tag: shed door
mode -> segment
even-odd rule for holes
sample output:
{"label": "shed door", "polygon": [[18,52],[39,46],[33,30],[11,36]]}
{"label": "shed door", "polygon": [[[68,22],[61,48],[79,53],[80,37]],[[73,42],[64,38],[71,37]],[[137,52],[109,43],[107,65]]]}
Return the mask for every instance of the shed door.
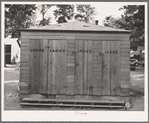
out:
{"label": "shed door", "polygon": [[102,83],[102,74],[101,59],[98,58],[99,54],[99,52],[102,52],[102,41],[83,40],[68,40],[67,43],[67,72],[66,79],[67,77],[66,90],[66,94],[70,94],[78,95],[76,94],[91,95],[101,95],[102,89],[101,87]]}
{"label": "shed door", "polygon": [[63,94],[66,82],[66,40],[40,40],[34,39],[36,40],[30,40],[30,46],[29,65],[29,89],[30,93],[51,94]]}
{"label": "shed door", "polygon": [[46,93],[47,83],[47,56],[48,58],[47,51],[47,47],[48,41],[46,40],[41,40],[33,39],[35,40],[30,40],[29,45],[30,43],[29,54],[29,89],[30,93],[35,93],[35,94],[39,93],[43,92],[41,93]]}
{"label": "shed door", "polygon": [[81,94],[93,94],[93,90],[92,71],[92,41],[86,40],[68,40],[67,43],[67,72],[66,79],[67,77],[66,90],[66,94],[74,95]]}
{"label": "shed door", "polygon": [[103,79],[102,82],[103,80],[102,89],[102,95],[119,95],[120,79],[119,80],[120,76],[120,42],[118,41],[103,41],[102,52],[103,53],[102,58],[102,75],[103,73],[102,77]]}

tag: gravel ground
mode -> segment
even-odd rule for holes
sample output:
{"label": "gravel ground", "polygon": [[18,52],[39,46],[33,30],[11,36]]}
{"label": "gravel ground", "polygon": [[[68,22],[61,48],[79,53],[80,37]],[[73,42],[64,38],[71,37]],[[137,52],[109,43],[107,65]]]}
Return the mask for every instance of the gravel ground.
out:
{"label": "gravel ground", "polygon": [[[15,70],[16,66],[15,67],[11,67],[5,68],[4,73],[4,78],[5,82],[4,87],[4,110],[111,110],[109,109],[103,109],[81,108],[69,108],[51,107],[20,107],[20,101],[19,96],[18,87],[17,83],[19,79],[19,70]],[[139,68],[135,70],[137,71],[131,71],[131,81],[132,85],[131,89],[132,99],[132,104],[130,109],[127,109],[127,111],[144,111],[144,70]],[[121,111],[125,109],[112,109],[115,110],[119,110]]]}

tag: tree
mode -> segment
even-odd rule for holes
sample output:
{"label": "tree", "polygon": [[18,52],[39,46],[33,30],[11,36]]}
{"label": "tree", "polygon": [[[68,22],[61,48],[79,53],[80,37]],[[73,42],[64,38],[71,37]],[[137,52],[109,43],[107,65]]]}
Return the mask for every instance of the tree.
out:
{"label": "tree", "polygon": [[115,25],[116,23],[116,19],[112,17],[112,14],[111,16],[107,16],[103,22],[103,23],[105,26],[117,28]]}
{"label": "tree", "polygon": [[125,6],[119,10],[123,9],[124,11],[125,9],[125,14],[123,15],[125,15],[124,19],[126,22],[126,23],[130,30],[132,30],[132,33],[130,38],[134,39],[135,40],[140,40],[140,36],[141,38],[144,34],[144,22],[145,12],[144,5],[136,5],[138,6],[134,5],[127,5],[129,6]]}
{"label": "tree", "polygon": [[76,5],[76,8],[77,12],[74,12],[75,6],[73,5],[57,5],[58,10],[57,8],[54,12],[55,18],[56,18],[58,23],[63,23],[68,21],[69,20],[76,19],[74,20],[83,21],[89,23],[91,20],[92,22],[93,17],[91,16],[95,15],[95,8],[93,7],[90,6],[92,5]]}
{"label": "tree", "polygon": [[106,18],[105,19],[103,23],[106,26],[117,28],[129,30],[131,30],[130,40],[133,42],[135,41],[139,41],[140,44],[138,45],[144,45],[144,19],[145,15],[144,11],[145,13],[144,5],[127,5],[129,6],[124,6],[119,10],[124,10],[124,14],[120,17],[122,18],[116,19],[111,16],[110,16]]}
{"label": "tree", "polygon": [[19,4],[6,4],[5,7],[5,37],[8,37],[6,36],[11,35],[12,38],[19,38],[20,36],[20,32],[17,30],[20,28],[28,28],[30,25],[30,18],[32,14],[36,8],[35,5],[31,5]]}
{"label": "tree", "polygon": [[91,16],[95,15],[95,8],[93,7],[90,6],[92,5],[77,5],[77,10],[79,13],[75,15],[75,19],[80,21],[84,21],[84,22],[88,23],[93,20],[93,17]]}
{"label": "tree", "polygon": [[58,10],[57,8],[54,12],[55,18],[56,18],[58,23],[63,23],[68,22],[66,21],[72,19],[72,18],[74,14],[74,5],[57,5]]}
{"label": "tree", "polygon": [[39,24],[40,25],[45,26],[43,25],[48,25],[50,23],[50,19],[52,18],[48,17],[46,18],[45,16],[47,12],[53,5],[47,4],[42,4],[38,9],[42,15],[42,19]]}
{"label": "tree", "polygon": [[123,15],[121,18],[116,18],[112,17],[112,14],[111,16],[107,16],[103,22],[104,25],[108,27],[111,27],[121,29],[129,29],[126,25],[124,21]]}

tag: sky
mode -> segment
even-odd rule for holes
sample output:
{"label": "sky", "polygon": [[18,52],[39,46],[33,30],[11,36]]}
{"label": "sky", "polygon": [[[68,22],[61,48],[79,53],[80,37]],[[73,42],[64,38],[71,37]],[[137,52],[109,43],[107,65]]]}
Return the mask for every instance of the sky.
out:
{"label": "sky", "polygon": [[[107,16],[111,16],[111,15],[115,18],[120,18],[121,16],[124,12],[123,10],[120,11],[119,9],[125,5],[139,5],[144,3],[124,2],[86,2],[84,3],[80,2],[78,3],[77,1],[77,4],[88,4],[92,6],[93,7],[95,7],[96,15],[95,14],[94,19],[99,21],[98,25],[99,23],[99,25],[103,25],[103,21]],[[53,14],[52,15],[53,11],[54,9],[55,11],[56,7],[51,7],[49,11],[47,12],[47,16],[50,16],[51,18],[51,24],[53,24],[57,23]],[[72,4],[76,5],[76,3],[74,2],[66,2],[64,3],[55,3],[58,4]],[[42,19],[40,14],[38,12],[37,16],[37,20],[41,20]],[[42,4],[44,4],[43,2]]]}
{"label": "sky", "polygon": [[111,15],[115,18],[120,18],[121,16],[124,12],[123,10],[120,11],[119,9],[125,5],[127,4],[121,4],[123,3],[117,4],[111,3],[107,3],[99,4],[101,3],[97,4],[92,4],[92,7],[93,5],[96,9],[97,15],[95,16],[95,20],[98,20],[99,21],[99,25],[102,25],[103,20],[108,16],[112,16]]}

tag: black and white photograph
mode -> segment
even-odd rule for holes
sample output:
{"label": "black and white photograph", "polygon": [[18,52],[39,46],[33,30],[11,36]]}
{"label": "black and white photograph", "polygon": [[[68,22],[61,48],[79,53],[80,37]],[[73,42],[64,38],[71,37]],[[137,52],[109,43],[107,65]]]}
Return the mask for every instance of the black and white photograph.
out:
{"label": "black and white photograph", "polygon": [[[91,120],[102,121],[125,121],[125,120],[132,121],[139,119],[138,121],[147,121],[148,117],[148,75],[147,71],[148,67],[148,49],[147,17],[148,13],[147,2],[46,2],[42,1],[34,2],[7,2],[3,1],[1,4],[1,26],[2,30],[1,34],[2,58],[1,56],[2,68],[2,80],[1,84],[2,90],[2,116],[4,121],[14,121],[15,117],[17,122],[25,119],[29,120],[27,116],[36,121],[54,121],[58,120],[58,115],[68,122],[67,117],[70,120],[91,121],[87,118],[91,117]],[[11,116],[10,112],[17,112],[12,114]],[[21,113],[25,113],[25,115],[20,115]],[[44,113],[41,117],[41,112]],[[49,118],[43,118],[47,116]]]}

